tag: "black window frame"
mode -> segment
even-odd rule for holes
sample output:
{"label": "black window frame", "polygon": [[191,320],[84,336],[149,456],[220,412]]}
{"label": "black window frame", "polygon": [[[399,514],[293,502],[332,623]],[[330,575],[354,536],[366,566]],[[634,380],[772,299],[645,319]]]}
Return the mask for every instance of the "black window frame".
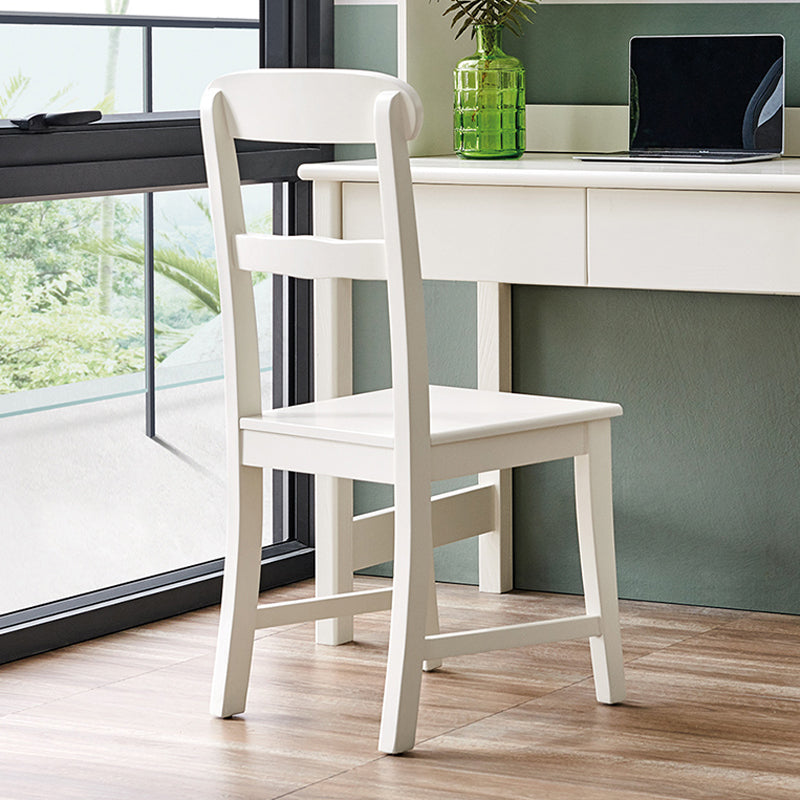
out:
{"label": "black window frame", "polygon": [[[125,193],[147,193],[152,213],[152,191],[201,187],[206,184],[198,112],[152,113],[109,115],[91,125],[37,134],[22,131],[7,120],[0,120],[0,203]],[[221,591],[223,558],[0,616],[0,664],[106,634],[218,603]],[[261,67],[333,67],[333,0],[260,0],[259,37]],[[313,294],[310,282],[274,277],[273,341],[275,350],[273,400],[276,406],[309,400],[313,394]],[[240,142],[237,149],[243,182],[273,184],[274,229],[289,235],[311,231],[311,194],[308,186],[297,180],[296,168],[303,163],[333,160],[330,145],[289,146],[269,143]],[[261,575],[261,589],[305,579],[313,574],[313,480],[308,476],[276,473],[273,482],[274,517],[284,522],[286,540],[263,548]],[[109,25],[110,15],[37,14],[0,12],[0,25],[25,19],[33,24],[84,24]],[[183,26],[184,18],[114,17],[114,26]],[[146,435],[155,435],[155,384],[151,374],[146,399]],[[241,21],[212,20],[206,27],[241,27]],[[152,226],[145,230],[145,250],[152,237]]]}
{"label": "black window frame", "polygon": [[[162,112],[145,111],[141,113],[111,114],[90,125],[54,129],[44,134],[23,131],[8,120],[0,120],[0,202],[26,201],[56,197],[129,193],[205,186],[205,177],[198,111]],[[11,24],[124,27],[145,28],[259,28],[260,66],[273,67],[332,66],[332,0],[260,0],[260,21],[73,14],[48,14],[25,12],[0,12],[0,25]],[[321,145],[293,146],[245,142],[239,144],[241,174],[244,182],[263,183],[295,180],[298,164],[331,159],[331,147]],[[144,84],[151,85],[152,76],[148,75],[148,58],[143,58]],[[144,48],[150,46],[145,35]]]}

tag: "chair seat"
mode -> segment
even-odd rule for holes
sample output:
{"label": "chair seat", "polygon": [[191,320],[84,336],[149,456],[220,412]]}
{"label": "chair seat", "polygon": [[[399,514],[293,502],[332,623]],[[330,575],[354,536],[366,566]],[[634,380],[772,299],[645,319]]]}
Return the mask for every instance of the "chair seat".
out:
{"label": "chair seat", "polygon": [[[431,444],[435,446],[615,417],[622,414],[622,406],[612,403],[543,396],[506,393],[440,386],[430,386]],[[387,448],[394,447],[393,412],[393,391],[389,389],[271,410],[260,415],[240,418],[241,429]]]}

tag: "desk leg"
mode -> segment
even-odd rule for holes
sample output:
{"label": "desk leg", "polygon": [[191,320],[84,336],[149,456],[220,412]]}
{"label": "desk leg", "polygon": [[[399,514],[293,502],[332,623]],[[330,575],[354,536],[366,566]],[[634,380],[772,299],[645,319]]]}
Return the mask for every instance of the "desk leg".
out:
{"label": "desk leg", "polygon": [[[477,290],[478,350],[478,389],[511,391],[511,285],[479,282]],[[495,531],[479,536],[479,586],[481,591],[500,593],[513,589],[513,557],[511,469],[484,473],[479,476],[479,484],[496,486]]]}
{"label": "desk leg", "polygon": [[[353,590],[353,523],[352,481],[317,475],[315,482],[315,583],[317,596],[345,593]],[[352,313],[351,282],[347,280],[320,280],[315,283],[314,309],[315,373],[315,398],[323,399],[350,394],[352,390]],[[314,189],[314,229],[316,233],[332,237],[341,237],[341,183],[316,182]],[[353,640],[353,617],[319,620],[315,625],[318,644],[338,645]]]}

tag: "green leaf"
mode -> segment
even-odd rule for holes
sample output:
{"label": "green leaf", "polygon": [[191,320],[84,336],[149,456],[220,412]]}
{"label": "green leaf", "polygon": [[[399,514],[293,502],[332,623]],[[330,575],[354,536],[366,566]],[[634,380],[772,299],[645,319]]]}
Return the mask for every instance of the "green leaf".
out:
{"label": "green leaf", "polygon": [[534,13],[538,0],[455,0],[443,10],[443,16],[452,16],[450,25],[451,29],[456,30],[455,38],[460,37],[468,27],[480,25],[502,25],[518,37],[522,32],[522,23],[531,22],[529,13]]}

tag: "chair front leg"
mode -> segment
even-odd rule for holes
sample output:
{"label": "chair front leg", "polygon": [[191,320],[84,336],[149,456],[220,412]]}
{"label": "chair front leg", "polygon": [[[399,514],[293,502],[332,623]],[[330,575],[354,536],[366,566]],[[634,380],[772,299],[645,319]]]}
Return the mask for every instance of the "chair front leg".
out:
{"label": "chair front leg", "polygon": [[224,718],[244,712],[251,667],[260,576],[263,514],[263,486],[262,469],[240,466],[229,477],[227,549],[226,553],[219,627],[210,709],[213,715]]}
{"label": "chair front leg", "polygon": [[602,420],[587,425],[588,453],[575,458],[575,491],[581,564],[587,615],[600,615],[602,636],[589,637],[597,700],[610,705],[624,701],[626,695],[623,656],[620,632],[613,521],[610,420]]}
{"label": "chair front leg", "polygon": [[426,630],[429,618],[431,573],[433,560],[430,489],[430,481],[398,481],[395,486],[395,528],[393,594],[390,635],[379,745],[379,749],[384,753],[397,754],[410,750],[414,746],[420,694]]}

